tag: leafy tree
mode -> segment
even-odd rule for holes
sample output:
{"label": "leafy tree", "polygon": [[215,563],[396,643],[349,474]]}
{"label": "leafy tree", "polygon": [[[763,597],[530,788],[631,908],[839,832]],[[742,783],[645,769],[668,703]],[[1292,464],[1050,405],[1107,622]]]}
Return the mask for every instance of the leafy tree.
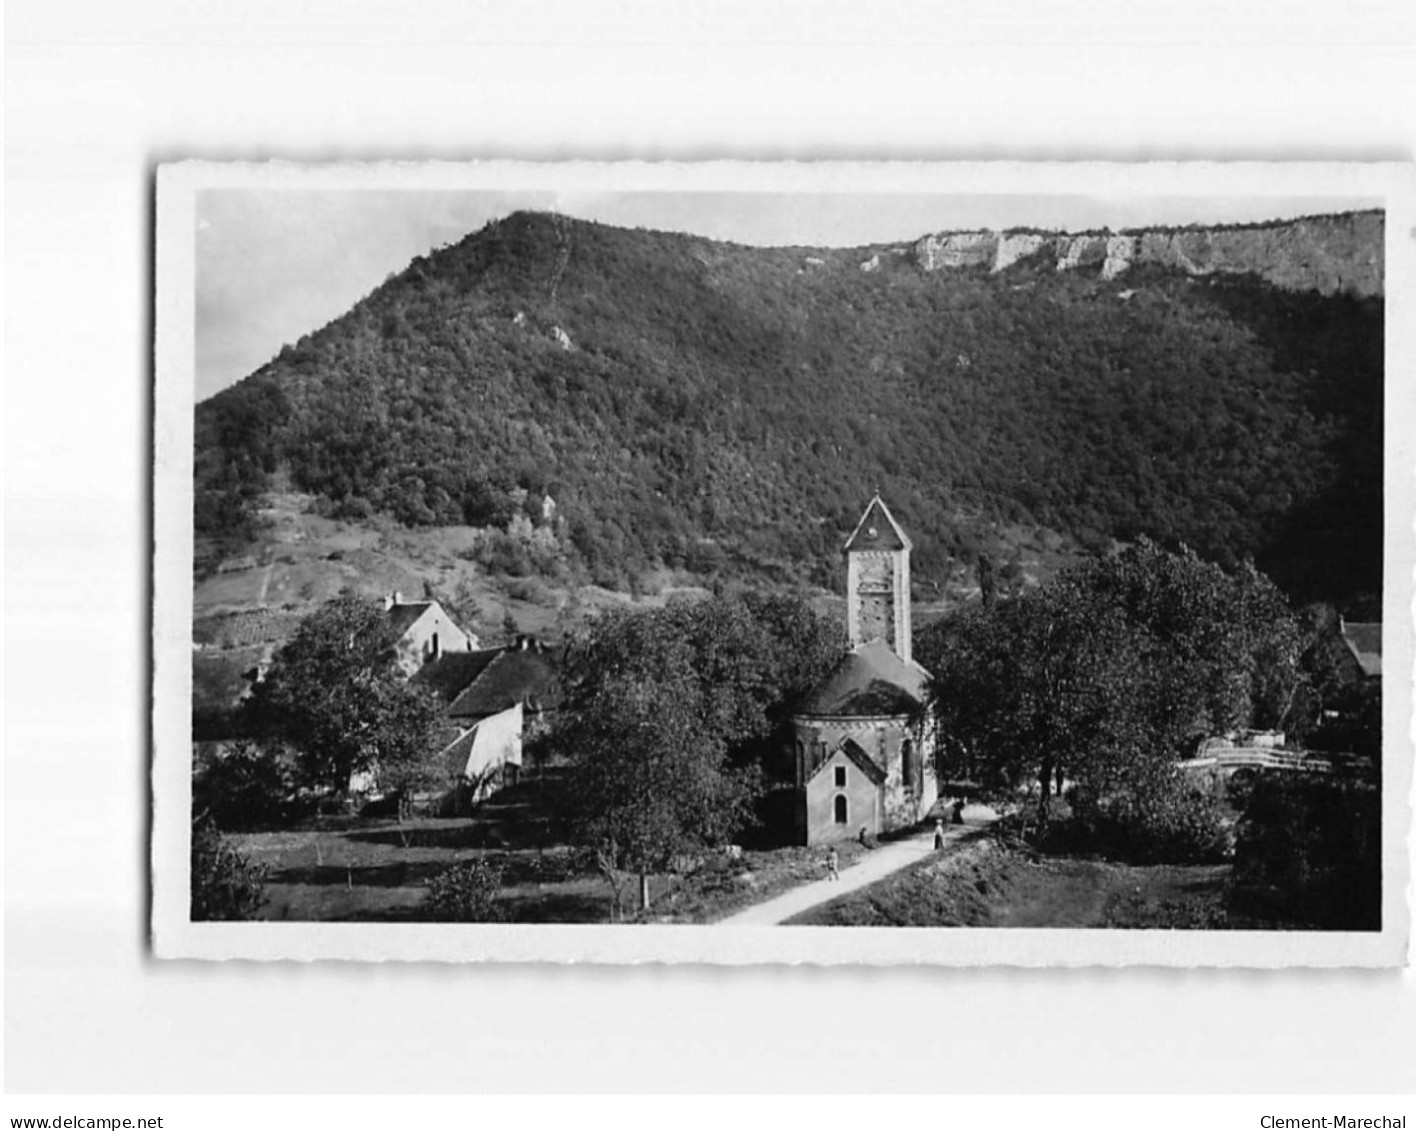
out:
{"label": "leafy tree", "polygon": [[621,872],[638,873],[641,910],[649,906],[649,877],[678,856],[728,841],[751,820],[752,806],[762,789],[761,757],[785,701],[820,673],[838,651],[827,646],[832,636],[799,601],[717,598],[692,604],[610,614],[568,646],[564,667],[565,699],[554,744],[572,763],[570,794],[575,798],[574,824],[582,841],[596,850],[602,870],[615,888]]}
{"label": "leafy tree", "polygon": [[234,743],[195,771],[193,778],[193,812],[209,814],[219,827],[233,832],[280,827],[290,814],[297,787],[295,768],[282,749],[265,747],[247,740]]}
{"label": "leafy tree", "polygon": [[997,584],[996,571],[991,558],[986,554],[980,554],[977,559],[976,568],[982,603],[986,608],[991,608],[997,603]]}
{"label": "leafy tree", "polygon": [[191,893],[190,916],[193,921],[253,919],[266,901],[264,886],[266,868],[252,864],[223,838],[213,820],[204,814],[193,819],[191,830]]}
{"label": "leafy tree", "polygon": [[1191,737],[1241,726],[1280,723],[1294,701],[1302,636],[1281,594],[1249,564],[1231,575],[1187,552],[1171,555],[1144,539],[1126,552],[1073,567],[1042,588],[988,608],[974,607],[922,634],[920,656],[934,673],[931,694],[942,734],[940,778],[961,772],[1009,790],[1030,779],[1040,783],[1039,819],[1047,821],[1051,783],[1068,777],[1093,799],[1126,792],[1134,806],[1154,812],[1176,785],[1168,767],[1185,753]]}
{"label": "leafy tree", "polygon": [[1266,774],[1259,777],[1238,826],[1234,873],[1239,900],[1267,908],[1299,926],[1315,926],[1322,929],[1379,930],[1381,926],[1381,809],[1379,788],[1370,783],[1332,779],[1312,779],[1297,775]]}
{"label": "leafy tree", "polygon": [[974,777],[993,790],[1010,791],[1030,780],[1039,784],[1039,819],[1047,820],[1054,782],[1067,778],[1109,786],[1124,772],[1142,736],[1133,706],[1141,691],[1138,653],[1122,617],[1073,583],[1063,582],[990,607],[970,610],[934,636],[921,658],[933,671],[931,695],[941,736],[939,778]]}
{"label": "leafy tree", "polygon": [[405,680],[397,664],[396,640],[389,619],[379,603],[350,595],[334,598],[302,621],[293,638],[276,654],[266,678],[255,687],[250,703],[251,715],[265,736],[286,743],[296,752],[301,776],[311,785],[341,792],[349,788],[351,775],[372,770],[395,788],[419,777],[421,764],[434,742],[438,716],[436,701],[428,691]]}
{"label": "leafy tree", "polygon": [[1155,742],[1176,757],[1184,753],[1191,737],[1251,726],[1269,728],[1282,725],[1299,684],[1303,634],[1283,594],[1249,562],[1228,573],[1187,549],[1171,554],[1144,537],[1125,552],[1087,564],[1074,573],[1080,583],[1120,610],[1146,651],[1148,674],[1147,720]]}

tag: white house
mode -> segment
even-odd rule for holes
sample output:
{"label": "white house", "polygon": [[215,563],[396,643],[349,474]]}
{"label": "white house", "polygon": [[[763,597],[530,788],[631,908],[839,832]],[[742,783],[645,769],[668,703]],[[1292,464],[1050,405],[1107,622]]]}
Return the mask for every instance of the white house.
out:
{"label": "white house", "polygon": [[457,625],[437,601],[404,602],[400,593],[394,593],[385,598],[385,608],[398,639],[399,667],[410,676],[447,653],[462,653],[476,650],[479,646],[478,639]]}

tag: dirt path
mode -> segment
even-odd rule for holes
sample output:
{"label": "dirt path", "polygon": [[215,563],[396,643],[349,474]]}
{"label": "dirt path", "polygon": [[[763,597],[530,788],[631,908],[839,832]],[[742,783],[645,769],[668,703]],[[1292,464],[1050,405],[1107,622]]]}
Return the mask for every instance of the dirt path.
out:
{"label": "dirt path", "polygon": [[[778,925],[811,908],[867,886],[934,854],[933,833],[932,828],[909,838],[880,846],[854,865],[841,871],[839,880],[823,879],[806,884],[717,921],[716,925],[739,926],[761,926]],[[953,850],[960,841],[992,823],[996,818],[991,813],[973,817],[961,825],[946,826],[944,853]]]}

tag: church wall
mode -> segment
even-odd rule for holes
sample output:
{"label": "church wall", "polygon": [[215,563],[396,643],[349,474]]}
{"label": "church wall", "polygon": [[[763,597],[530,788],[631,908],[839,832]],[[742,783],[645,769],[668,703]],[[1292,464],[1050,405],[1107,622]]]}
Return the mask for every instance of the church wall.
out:
{"label": "church wall", "polygon": [[[797,763],[796,781],[806,815],[798,820],[798,834],[805,828],[806,844],[818,843],[820,837],[833,834],[832,799],[821,792],[820,782],[831,775],[831,769],[812,774],[824,755],[832,766],[838,758],[850,766],[850,776],[862,778],[878,798],[876,826],[867,830],[872,834],[910,825],[922,819],[937,798],[929,748],[918,731],[909,727],[906,718],[800,718],[793,720]],[[838,748],[846,738],[853,740],[887,774],[884,786],[876,788]],[[912,797],[905,781],[903,746],[908,738],[922,769],[916,778],[920,791]],[[857,835],[862,821],[852,821],[851,836]],[[851,801],[850,812],[857,812],[857,804]]]}
{"label": "church wall", "polygon": [[[806,844],[812,845],[857,838],[863,827],[869,836],[877,836],[884,829],[880,790],[852,760],[838,749],[802,791],[805,813]],[[846,821],[842,824],[836,821],[837,797],[844,797]],[[838,769],[843,772],[844,785],[836,785]]]}

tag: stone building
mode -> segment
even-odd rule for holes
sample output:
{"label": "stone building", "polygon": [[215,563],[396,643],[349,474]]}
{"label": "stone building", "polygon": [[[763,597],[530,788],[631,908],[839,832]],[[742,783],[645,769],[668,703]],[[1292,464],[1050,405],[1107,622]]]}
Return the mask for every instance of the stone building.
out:
{"label": "stone building", "polygon": [[465,653],[480,648],[478,639],[457,625],[437,601],[404,602],[401,594],[396,592],[384,598],[384,606],[397,640],[398,664],[406,676],[412,676],[427,664],[436,661],[448,653]]}
{"label": "stone building", "polygon": [[926,708],[928,672],[912,660],[909,557],[912,545],[877,493],[846,544],[848,650],[792,716],[796,837],[808,845],[880,833],[910,825],[924,818],[938,797],[931,767],[934,727]]}

